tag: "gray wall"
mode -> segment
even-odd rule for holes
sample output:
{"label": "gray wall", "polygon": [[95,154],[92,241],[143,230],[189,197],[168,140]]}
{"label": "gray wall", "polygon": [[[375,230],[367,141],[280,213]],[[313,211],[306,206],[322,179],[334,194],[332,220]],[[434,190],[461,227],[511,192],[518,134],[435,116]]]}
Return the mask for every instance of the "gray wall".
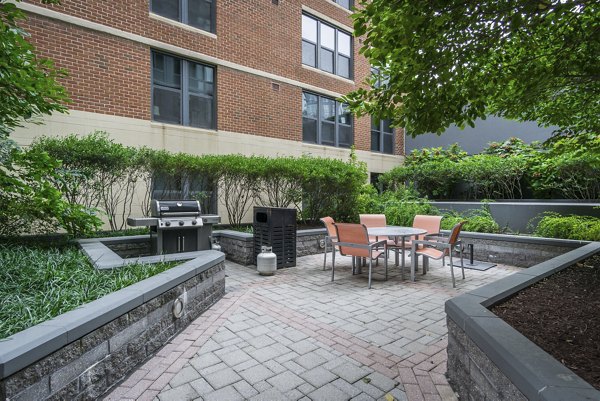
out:
{"label": "gray wall", "polygon": [[523,140],[527,143],[534,141],[543,141],[548,138],[556,127],[541,128],[534,122],[526,122],[522,123],[497,117],[491,116],[484,120],[476,120],[475,124],[475,128],[467,127],[462,130],[456,126],[451,126],[440,136],[431,133],[420,135],[415,138],[410,137],[407,132],[405,149],[407,154],[412,150],[430,147],[446,147],[457,142],[466,151],[470,154],[480,153],[489,143],[494,141],[499,142],[514,136]]}

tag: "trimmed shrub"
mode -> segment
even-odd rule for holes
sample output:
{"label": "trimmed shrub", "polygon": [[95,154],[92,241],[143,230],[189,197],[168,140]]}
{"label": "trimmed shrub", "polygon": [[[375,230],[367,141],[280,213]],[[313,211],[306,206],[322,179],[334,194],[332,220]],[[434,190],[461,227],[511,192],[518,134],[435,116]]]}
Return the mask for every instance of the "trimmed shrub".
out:
{"label": "trimmed shrub", "polygon": [[488,209],[485,207],[481,209],[468,211],[462,214],[454,211],[444,213],[444,218],[442,219],[441,228],[445,230],[450,230],[458,223],[462,221],[466,221],[465,225],[463,226],[462,231],[486,233],[500,233],[500,227],[494,219]]}
{"label": "trimmed shrub", "polygon": [[542,237],[553,238],[558,238],[591,241],[600,241],[600,218],[589,216],[585,216],[571,215],[565,216],[552,212],[547,212],[541,218],[534,231],[534,235]]}

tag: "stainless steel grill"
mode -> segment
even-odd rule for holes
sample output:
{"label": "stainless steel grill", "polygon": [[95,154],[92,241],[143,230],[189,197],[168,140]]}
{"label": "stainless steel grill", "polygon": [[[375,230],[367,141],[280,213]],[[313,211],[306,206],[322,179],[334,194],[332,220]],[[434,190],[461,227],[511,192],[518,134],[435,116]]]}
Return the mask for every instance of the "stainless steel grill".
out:
{"label": "stainless steel grill", "polygon": [[200,202],[193,200],[153,200],[151,206],[151,217],[145,218],[128,218],[128,226],[150,226],[153,240],[153,247],[156,254],[162,254],[208,250],[212,248],[212,225],[220,223],[220,217],[216,215],[201,215]]}

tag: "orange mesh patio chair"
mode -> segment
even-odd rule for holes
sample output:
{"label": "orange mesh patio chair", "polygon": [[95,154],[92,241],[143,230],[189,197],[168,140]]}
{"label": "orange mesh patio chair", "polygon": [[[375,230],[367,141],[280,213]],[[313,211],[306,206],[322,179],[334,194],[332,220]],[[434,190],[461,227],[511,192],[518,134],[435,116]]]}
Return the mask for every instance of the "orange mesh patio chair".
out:
{"label": "orange mesh patio chair", "polygon": [[[386,227],[387,225],[386,220],[386,216],[383,214],[359,214],[360,223],[368,228],[377,227]],[[384,240],[388,240],[388,237],[381,237],[377,238],[374,236],[370,236],[370,241]]]}
{"label": "orange mesh patio chair", "polygon": [[460,254],[461,266],[463,279],[465,279],[462,247],[459,237],[464,221],[455,225],[452,229],[449,238],[439,237],[434,240],[416,240],[412,241],[411,280],[415,281],[415,273],[419,254],[423,256],[423,274],[427,272],[429,258],[437,260],[442,259],[442,266],[445,266],[445,257],[449,256],[453,287],[455,287],[455,278],[453,268],[453,253],[456,249]]}
{"label": "orange mesh patio chair", "polygon": [[332,217],[327,216],[320,219],[320,220],[325,226],[327,230],[327,234],[325,238],[323,271],[326,269],[326,262],[328,249],[328,245],[330,248],[332,253],[335,253],[336,248],[332,244],[333,241],[337,239],[337,235],[336,230],[334,226],[335,222]]}
{"label": "orange mesh patio chair", "polygon": [[[333,241],[332,245],[338,247],[339,251],[342,256],[353,256],[353,271],[354,273],[355,261],[356,258],[364,258],[369,260],[369,265],[368,288],[371,288],[372,270],[372,261],[377,259],[384,254],[385,272],[385,278],[387,281],[387,257],[386,240],[371,242],[366,228],[363,224],[343,223],[337,223],[333,225],[336,227],[337,240]],[[331,281],[334,281],[335,251],[332,254],[332,272]],[[378,247],[383,248],[383,250],[377,250]]]}
{"label": "orange mesh patio chair", "polygon": [[[427,239],[431,236],[439,236],[441,224],[442,216],[418,215],[414,216],[412,227],[422,229],[427,231],[427,233],[422,235],[417,236],[417,240]],[[404,244],[404,249],[402,249],[402,243],[395,244],[392,240],[390,245],[388,242],[388,249],[394,250],[396,253],[396,265],[398,265],[399,253],[400,252],[410,251],[412,246],[412,240],[406,240]],[[401,272],[404,278],[404,271]]]}

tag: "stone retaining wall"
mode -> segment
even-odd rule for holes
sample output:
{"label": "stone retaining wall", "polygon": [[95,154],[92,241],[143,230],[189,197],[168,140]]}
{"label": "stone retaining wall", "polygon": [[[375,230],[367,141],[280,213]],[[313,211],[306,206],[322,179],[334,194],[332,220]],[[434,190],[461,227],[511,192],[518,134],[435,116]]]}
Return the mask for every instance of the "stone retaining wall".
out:
{"label": "stone retaining wall", "polygon": [[[254,242],[252,234],[229,230],[222,230],[213,232],[213,238],[216,238],[221,246],[221,250],[227,255],[227,259],[239,264],[246,265],[254,265]],[[324,252],[320,242],[324,240],[326,234],[324,229],[312,229],[310,230],[302,230],[297,232],[296,245],[296,252],[298,257]]]}
{"label": "stone retaining wall", "polygon": [[461,400],[567,400],[571,401],[600,400],[600,393],[589,384],[491,312],[488,308],[514,295],[519,291],[600,251],[600,242],[594,242],[589,244],[447,301],[445,307],[447,315],[448,339],[448,359],[447,376],[452,387],[458,393]]}
{"label": "stone retaining wall", "polygon": [[[543,262],[554,257],[558,256],[589,243],[589,241],[566,240],[525,236],[464,232],[460,234],[460,238],[468,251],[467,244],[473,244],[474,252],[474,259],[480,261],[497,263],[520,267],[529,267]],[[443,230],[442,232],[449,236],[449,231]]]}
{"label": "stone retaining wall", "polygon": [[[0,341],[0,399],[24,400],[96,399],[127,377],[129,373],[151,356],[191,322],[224,295],[225,285],[224,256],[221,252],[206,251],[204,255],[152,277],[116,292]],[[184,314],[179,318],[174,317],[173,309],[175,302],[184,304]]]}
{"label": "stone retaining wall", "polygon": [[[474,260],[504,264],[520,267],[529,267],[570,251],[589,243],[588,241],[565,240],[524,236],[462,232],[461,238],[466,248],[469,243],[474,245]],[[253,254],[253,235],[230,230],[214,231],[213,236],[219,240],[222,250],[226,254],[228,259],[243,265],[254,265]],[[326,235],[326,229],[312,229],[297,231],[297,257],[309,255],[323,252],[322,242]],[[449,235],[449,231],[443,229],[442,234]]]}

